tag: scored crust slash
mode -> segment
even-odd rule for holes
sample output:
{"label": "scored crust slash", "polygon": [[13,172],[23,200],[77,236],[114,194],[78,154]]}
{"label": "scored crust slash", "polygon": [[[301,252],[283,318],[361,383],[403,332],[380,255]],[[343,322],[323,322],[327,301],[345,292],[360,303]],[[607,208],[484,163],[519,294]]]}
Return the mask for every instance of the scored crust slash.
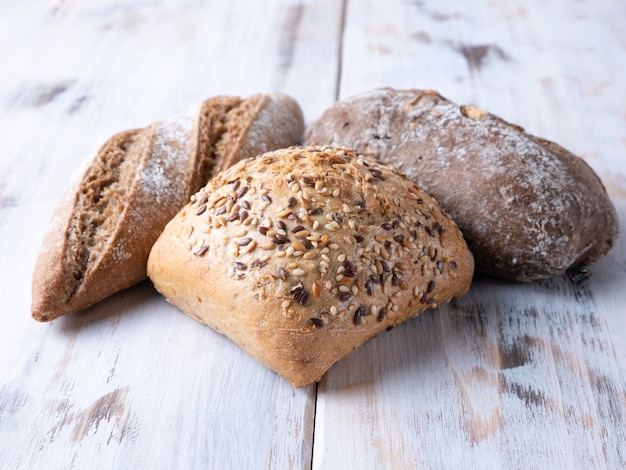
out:
{"label": "scored crust slash", "polygon": [[239,160],[270,150],[295,144],[300,141],[304,125],[301,110],[292,98],[281,94],[259,95],[244,99],[233,97],[218,97],[207,99],[190,111],[141,129],[126,131],[111,137],[90,161],[79,181],[68,190],[54,215],[40,252],[34,271],[32,289],[32,315],[38,321],[48,321],[62,315],[84,309],[112,294],[146,279],[146,263],[150,248],[167,223],[199,188],[213,175]]}

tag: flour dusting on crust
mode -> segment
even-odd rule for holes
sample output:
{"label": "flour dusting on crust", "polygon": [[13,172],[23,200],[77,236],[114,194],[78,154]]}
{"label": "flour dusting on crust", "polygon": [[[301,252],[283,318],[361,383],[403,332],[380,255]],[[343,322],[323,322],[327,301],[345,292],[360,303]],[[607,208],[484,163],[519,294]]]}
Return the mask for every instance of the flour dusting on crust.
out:
{"label": "flour dusting on crust", "polygon": [[[199,109],[196,107],[188,113],[178,115],[171,119],[155,124],[156,132],[151,152],[153,156],[145,161],[145,165],[141,170],[141,184],[143,190],[160,204],[167,204],[174,203],[181,207],[187,197],[188,187],[183,181],[184,175],[187,165],[186,163],[193,151],[194,140],[192,134],[194,129],[194,125],[197,120]],[[172,174],[179,176],[172,179]]]}
{"label": "flour dusting on crust", "polygon": [[475,256],[478,269],[489,274],[524,281],[539,279],[561,274],[570,267],[595,262],[611,248],[617,235],[617,221],[614,209],[599,179],[582,160],[559,146],[528,134],[520,127],[473,107],[456,105],[432,91],[380,89],[338,102],[307,130],[304,144],[345,145],[372,155],[402,171],[434,196],[459,224]]}

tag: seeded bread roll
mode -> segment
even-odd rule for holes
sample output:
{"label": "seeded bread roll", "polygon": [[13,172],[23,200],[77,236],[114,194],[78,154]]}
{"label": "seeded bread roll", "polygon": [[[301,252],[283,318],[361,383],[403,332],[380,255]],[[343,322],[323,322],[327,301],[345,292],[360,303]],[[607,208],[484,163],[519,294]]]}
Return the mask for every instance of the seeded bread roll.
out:
{"label": "seeded bread roll", "polygon": [[581,268],[600,260],[615,243],[619,231],[616,212],[599,178],[583,160],[554,143],[530,135],[520,127],[473,107],[456,105],[433,91],[396,90],[385,88],[362,94],[336,103],[311,125],[305,134],[305,144],[346,145],[397,168],[435,197],[461,228],[476,261],[476,269],[491,275],[518,281],[534,281],[563,274],[566,270]]}
{"label": "seeded bread roll", "polygon": [[210,177],[242,158],[247,158],[269,150],[296,144],[301,138],[304,125],[300,108],[292,98],[280,94],[258,95],[245,99],[234,97],[219,97],[208,99],[189,112],[144,128],[126,131],[111,137],[91,160],[79,181],[69,189],[59,205],[43,243],[34,271],[32,289],[32,315],[38,321],[48,321],[64,314],[81,310],[114,293],[146,279],[146,264],[150,249],[166,224]]}
{"label": "seeded bread roll", "polygon": [[317,381],[336,362],[368,339],[406,320],[468,291],[473,273],[473,259],[456,225],[440,208],[436,201],[405,177],[383,165],[346,149],[309,147],[280,150],[240,162],[217,176],[170,222],[152,249],[148,263],[148,275],[158,290],[184,312],[230,338],[252,356],[287,379],[295,387]]}

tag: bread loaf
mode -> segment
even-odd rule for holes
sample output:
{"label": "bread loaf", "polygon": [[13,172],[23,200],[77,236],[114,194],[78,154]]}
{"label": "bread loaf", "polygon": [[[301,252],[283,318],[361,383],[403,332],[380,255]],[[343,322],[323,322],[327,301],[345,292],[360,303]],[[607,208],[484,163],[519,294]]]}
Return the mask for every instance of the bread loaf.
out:
{"label": "bread loaf", "polygon": [[371,337],[467,291],[473,275],[473,259],[456,225],[440,208],[436,201],[405,177],[371,159],[342,148],[292,147],[240,162],[213,178],[170,222],[153,247],[148,262],[148,275],[158,290],[184,312],[230,338],[259,361],[285,377],[293,385],[302,386],[317,380],[336,362]]}
{"label": "bread loaf", "polygon": [[477,270],[495,276],[520,281],[534,281],[559,275],[570,269],[577,269],[598,261],[615,243],[618,232],[616,212],[599,178],[583,160],[556,144],[528,134],[522,128],[474,107],[456,105],[433,91],[411,90],[400,91],[387,88],[362,94],[336,103],[308,128],[304,140],[306,144],[345,145],[367,154],[406,173],[410,178],[434,196],[459,225],[475,258]]}
{"label": "bread loaf", "polygon": [[216,172],[226,168],[236,161],[270,150],[299,143],[303,130],[303,118],[299,106],[288,95],[254,95],[250,98],[220,97],[208,99],[188,112],[144,128],[126,131],[112,137],[101,147],[76,184],[69,188],[54,215],[36,263],[32,286],[32,316],[39,321],[48,321],[64,314],[81,310],[114,293],[145,279],[147,258],[152,245],[166,224],[190,198]]}

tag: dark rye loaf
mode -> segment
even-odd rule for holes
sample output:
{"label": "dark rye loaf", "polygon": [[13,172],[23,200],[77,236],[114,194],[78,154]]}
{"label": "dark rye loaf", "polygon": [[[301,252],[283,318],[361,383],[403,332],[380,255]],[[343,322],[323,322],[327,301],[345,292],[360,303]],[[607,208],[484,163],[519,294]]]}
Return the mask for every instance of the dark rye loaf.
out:
{"label": "dark rye loaf", "polygon": [[330,107],[305,133],[304,144],[344,145],[369,155],[400,170],[434,196],[460,227],[475,257],[476,269],[491,275],[518,281],[534,281],[559,275],[570,269],[582,268],[601,259],[615,243],[618,233],[618,223],[615,210],[600,179],[583,160],[556,144],[529,134],[522,128],[474,107],[457,105],[433,91],[398,90],[383,88],[343,100]]}

